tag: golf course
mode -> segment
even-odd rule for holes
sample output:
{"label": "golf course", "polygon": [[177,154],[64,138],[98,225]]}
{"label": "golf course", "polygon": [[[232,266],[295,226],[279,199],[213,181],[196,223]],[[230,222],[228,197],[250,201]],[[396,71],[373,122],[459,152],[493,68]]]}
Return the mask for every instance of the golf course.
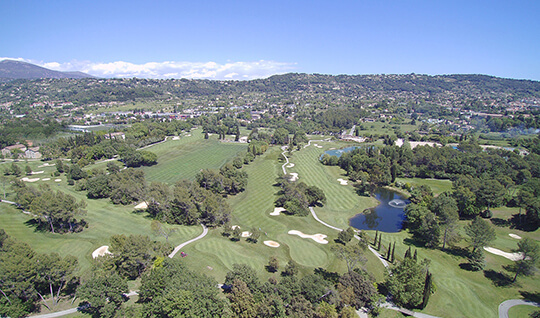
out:
{"label": "golf course", "polygon": [[[234,264],[247,264],[256,270],[263,282],[276,275],[265,270],[270,256],[275,256],[283,266],[292,259],[299,265],[301,275],[309,274],[319,267],[331,272],[343,273],[347,271],[346,262],[337,258],[332,249],[339,232],[320,223],[311,215],[303,217],[282,214],[272,215],[279,190],[276,179],[284,174],[282,167],[287,161],[280,146],[271,146],[267,151],[241,169],[248,174],[248,181],[244,191],[226,199],[232,209],[231,224],[240,227],[242,232],[258,229],[261,235],[256,243],[243,238],[236,242],[222,234],[223,228],[210,228],[207,235],[183,247],[182,261],[190,270],[210,276],[222,283]],[[462,239],[451,249],[426,248],[417,244],[406,230],[395,233],[380,233],[382,246],[379,252],[384,255],[389,244],[395,244],[396,259],[400,262],[409,247],[418,252],[418,259],[429,259],[429,270],[433,274],[436,291],[422,313],[442,317],[482,317],[497,317],[499,304],[503,301],[537,293],[540,279],[536,276],[509,283],[510,278],[503,268],[513,262],[499,255],[487,253],[485,271],[469,271],[463,264],[467,262],[464,251],[469,247],[463,227],[471,221],[459,220],[458,225]],[[153,240],[165,242],[165,238],[154,233],[151,228],[152,219],[143,211],[134,209],[135,205],[114,205],[107,199],[87,199],[85,191],[76,191],[74,186],[68,185],[65,176],[53,176],[56,169],[52,162],[46,165],[41,161],[18,162],[23,167],[28,165],[34,173],[31,177],[33,186],[47,184],[53,189],[63,191],[86,203],[86,220],[89,227],[78,233],[60,234],[38,231],[30,222],[31,216],[23,213],[13,205],[0,203],[0,226],[8,235],[28,244],[37,252],[76,256],[79,262],[79,272],[83,273],[92,267],[92,252],[101,246],[110,245],[109,238],[117,234],[136,234],[147,235]],[[352,183],[347,181],[346,172],[337,166],[325,166],[318,160],[325,150],[348,147],[351,143],[332,140],[323,141],[323,136],[309,136],[313,141],[301,149],[285,153],[289,161],[285,168],[287,174],[298,174],[298,181],[321,188],[326,196],[325,205],[313,207],[316,215],[327,224],[343,229],[348,227],[350,218],[379,203],[374,197],[358,195]],[[158,156],[157,165],[140,168],[144,172],[147,182],[157,181],[172,185],[185,179],[193,181],[201,169],[218,169],[247,151],[248,143],[222,142],[214,135],[206,139],[200,128],[146,148]],[[492,247],[508,252],[517,248],[517,236],[540,241],[540,231],[527,232],[504,226],[494,226],[497,237]],[[167,225],[174,230],[167,242],[174,247],[201,234],[201,226]],[[399,182],[430,186],[436,195],[452,189],[452,181],[414,178],[397,178]],[[379,283],[385,279],[388,271],[373,253],[365,251],[365,269]],[[518,212],[518,207],[494,209],[494,218],[506,220]],[[402,314],[383,308],[380,317],[396,317]],[[85,170],[106,167],[105,162],[87,166]],[[8,185],[5,200],[12,200],[15,196]],[[305,236],[318,235],[329,243],[325,243]],[[367,236],[372,243],[376,232],[367,230]],[[279,243],[277,247],[265,245],[265,240]],[[0,169],[12,163],[8,161],[0,164]],[[136,289],[138,281],[131,285]]]}

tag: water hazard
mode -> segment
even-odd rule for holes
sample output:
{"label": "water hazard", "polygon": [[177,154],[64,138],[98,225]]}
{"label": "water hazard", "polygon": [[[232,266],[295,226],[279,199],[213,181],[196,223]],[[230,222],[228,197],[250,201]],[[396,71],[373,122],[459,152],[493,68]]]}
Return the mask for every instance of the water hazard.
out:
{"label": "water hazard", "polygon": [[405,218],[404,209],[409,202],[398,193],[384,188],[380,188],[375,191],[375,196],[381,203],[376,207],[368,210],[363,213],[358,214],[349,220],[350,225],[355,228],[363,230],[377,230],[385,232],[399,232],[402,227],[402,223]]}

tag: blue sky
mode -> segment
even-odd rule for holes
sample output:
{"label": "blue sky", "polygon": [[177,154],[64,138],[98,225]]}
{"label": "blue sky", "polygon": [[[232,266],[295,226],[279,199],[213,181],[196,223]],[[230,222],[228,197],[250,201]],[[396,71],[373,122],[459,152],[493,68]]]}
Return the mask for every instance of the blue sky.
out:
{"label": "blue sky", "polygon": [[472,73],[517,78],[540,80],[540,1],[436,1],[388,1],[378,0],[356,1],[203,1],[8,1],[0,1],[0,57],[25,60],[58,70],[81,70],[97,76],[144,77],[182,77],[224,79],[248,79],[289,72],[336,74],[392,74],[396,73],[439,74]]}

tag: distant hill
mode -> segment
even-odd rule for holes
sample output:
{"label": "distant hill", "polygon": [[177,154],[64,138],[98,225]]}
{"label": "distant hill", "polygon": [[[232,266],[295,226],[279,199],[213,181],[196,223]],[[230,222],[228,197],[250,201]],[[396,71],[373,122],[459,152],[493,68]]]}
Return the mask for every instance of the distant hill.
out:
{"label": "distant hill", "polygon": [[55,71],[32,64],[24,62],[11,60],[0,61],[0,80],[27,79],[52,78],[58,79],[67,78],[79,79],[82,78],[90,78],[93,76],[80,72],[65,72]]}

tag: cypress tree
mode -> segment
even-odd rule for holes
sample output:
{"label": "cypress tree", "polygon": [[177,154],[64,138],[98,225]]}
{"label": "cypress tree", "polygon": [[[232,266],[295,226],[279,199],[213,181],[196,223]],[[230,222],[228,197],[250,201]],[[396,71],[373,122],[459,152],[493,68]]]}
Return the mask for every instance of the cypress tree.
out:
{"label": "cypress tree", "polygon": [[422,309],[423,309],[427,306],[432,289],[432,275],[428,270],[426,274],[425,283],[423,294],[423,296]]}
{"label": "cypress tree", "polygon": [[379,235],[378,246],[377,248],[380,252],[381,247],[381,243],[382,235],[383,234]]}
{"label": "cypress tree", "polygon": [[378,235],[378,230],[376,230],[375,238],[373,243],[374,247],[377,243]]}
{"label": "cypress tree", "polygon": [[409,245],[409,247],[405,254],[404,258],[411,258],[411,248]]}
{"label": "cypress tree", "polygon": [[392,250],[391,258],[392,258],[391,262],[393,263],[395,260],[395,250],[396,242],[394,242]]}
{"label": "cypress tree", "polygon": [[416,262],[417,260],[417,250],[415,249],[414,257],[413,257]]}

